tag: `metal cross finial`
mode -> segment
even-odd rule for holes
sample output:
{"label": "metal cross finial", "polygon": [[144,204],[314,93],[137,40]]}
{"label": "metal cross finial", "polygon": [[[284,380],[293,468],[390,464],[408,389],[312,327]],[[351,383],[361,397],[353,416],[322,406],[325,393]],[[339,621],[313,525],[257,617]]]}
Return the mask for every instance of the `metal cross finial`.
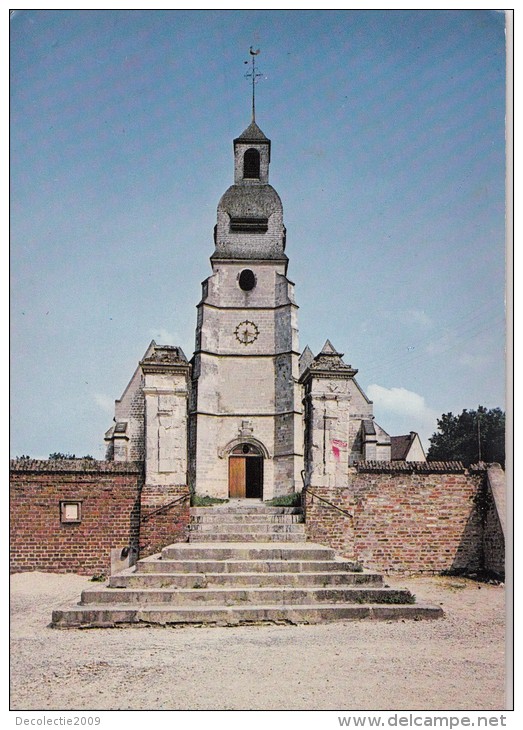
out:
{"label": "metal cross finial", "polygon": [[[249,52],[251,56],[252,64],[252,70],[244,75],[246,79],[251,79],[252,85],[252,121],[255,122],[255,86],[258,80],[263,74],[259,73],[255,65],[255,56],[260,53],[260,49],[256,50],[255,51],[251,45]],[[250,62],[246,61],[243,63],[247,64]]]}

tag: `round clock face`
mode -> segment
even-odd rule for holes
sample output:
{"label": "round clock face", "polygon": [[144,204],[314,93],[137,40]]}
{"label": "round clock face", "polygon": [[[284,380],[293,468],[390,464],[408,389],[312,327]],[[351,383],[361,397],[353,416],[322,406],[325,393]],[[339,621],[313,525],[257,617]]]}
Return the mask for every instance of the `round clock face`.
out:
{"label": "round clock face", "polygon": [[245,321],[239,323],[235,329],[235,336],[238,341],[243,344],[246,345],[253,343],[257,338],[259,334],[259,330],[255,323],[246,319]]}

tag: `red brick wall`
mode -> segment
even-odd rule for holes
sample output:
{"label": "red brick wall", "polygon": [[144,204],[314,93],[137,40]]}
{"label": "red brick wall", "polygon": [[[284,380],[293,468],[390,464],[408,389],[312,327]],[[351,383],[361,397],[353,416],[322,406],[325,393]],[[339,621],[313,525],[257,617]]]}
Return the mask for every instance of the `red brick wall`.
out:
{"label": "red brick wall", "polygon": [[[139,515],[139,500],[142,476],[142,465],[84,460],[42,461],[24,460],[11,463],[10,495],[11,572],[35,571],[60,572],[74,572],[85,575],[108,574],[110,569],[110,549],[138,545]],[[82,500],[82,521],[78,523],[61,523],[60,500]]]}
{"label": "red brick wall", "polygon": [[[479,570],[482,566],[482,521],[474,499],[483,484],[484,472],[470,473],[455,463],[426,465],[417,471],[414,465],[389,467],[373,462],[351,470],[347,488],[316,487],[312,485],[305,492],[306,527],[308,538],[332,546],[343,555],[359,561],[366,567],[386,572],[440,572],[446,570]],[[346,515],[322,501],[319,496],[351,514]]]}
{"label": "red brick wall", "polygon": [[[19,460],[11,462],[10,496],[11,571],[73,572],[89,576],[110,573],[110,551],[114,548],[133,547],[143,557],[158,551],[167,544],[186,540],[189,520],[189,497],[187,486],[151,487],[143,486],[143,465],[138,462],[108,462],[92,460]],[[64,500],[82,500],[82,519],[80,523],[62,523],[59,503]]]}
{"label": "red brick wall", "polygon": [[145,486],[142,493],[140,529],[140,556],[145,557],[160,551],[164,546],[176,542],[183,542],[187,540],[188,528],[190,517],[190,497],[188,487],[184,486]]}

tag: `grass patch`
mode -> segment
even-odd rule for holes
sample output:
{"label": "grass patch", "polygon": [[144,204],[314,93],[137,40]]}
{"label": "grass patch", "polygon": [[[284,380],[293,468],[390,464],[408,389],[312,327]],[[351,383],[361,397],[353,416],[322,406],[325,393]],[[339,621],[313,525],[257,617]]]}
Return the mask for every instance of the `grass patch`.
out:
{"label": "grass patch", "polygon": [[223,504],[229,502],[229,499],[224,499],[220,498],[212,497],[208,495],[204,495],[192,494],[191,499],[191,506],[196,507],[202,507],[211,506],[219,504]]}
{"label": "grass patch", "polygon": [[293,494],[284,495],[268,500],[265,504],[269,506],[284,507],[301,507],[301,493],[291,493]]}
{"label": "grass patch", "polygon": [[398,604],[416,604],[416,596],[410,592],[405,595],[391,594],[390,597],[388,595],[387,599],[383,601],[383,603]]}
{"label": "grass patch", "polygon": [[[390,592],[382,594],[375,602],[379,604],[389,604],[394,605],[398,604],[402,605],[407,604],[416,604],[416,596],[409,591],[395,590],[391,590]],[[367,601],[362,602],[370,602],[367,594]],[[384,587],[389,588],[386,584]]]}

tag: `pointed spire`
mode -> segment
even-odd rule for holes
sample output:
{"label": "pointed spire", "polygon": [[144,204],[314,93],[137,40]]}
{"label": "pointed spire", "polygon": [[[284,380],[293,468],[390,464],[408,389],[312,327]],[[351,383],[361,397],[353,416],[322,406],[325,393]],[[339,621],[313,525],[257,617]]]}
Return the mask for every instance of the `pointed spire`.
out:
{"label": "pointed spire", "polygon": [[310,366],[314,359],[314,355],[312,351],[308,345],[304,349],[299,359],[299,375],[301,376],[304,371]]}
{"label": "pointed spire", "polygon": [[263,143],[270,143],[270,141],[265,135],[257,124],[256,122],[252,121],[249,126],[245,129],[239,137],[235,138],[234,142]]}
{"label": "pointed spire", "polygon": [[343,353],[338,353],[337,351],[332,344],[329,339],[327,339],[320,354],[321,355],[339,355],[341,358],[343,355]]}
{"label": "pointed spire", "polygon": [[313,361],[309,366],[309,370],[316,373],[320,371],[325,372],[333,372],[342,373],[348,377],[352,377],[359,371],[350,365],[347,365],[343,360],[343,353],[338,352],[334,347],[331,342],[327,339],[320,353],[314,357]]}

